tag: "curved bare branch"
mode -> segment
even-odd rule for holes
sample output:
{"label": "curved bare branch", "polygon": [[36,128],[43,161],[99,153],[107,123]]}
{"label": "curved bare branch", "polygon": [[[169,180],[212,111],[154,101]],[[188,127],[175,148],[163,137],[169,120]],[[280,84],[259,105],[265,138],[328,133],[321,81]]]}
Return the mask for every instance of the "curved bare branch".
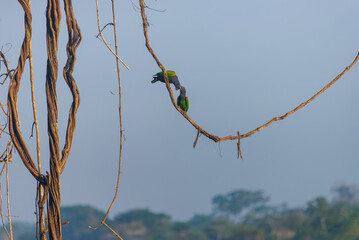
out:
{"label": "curved bare branch", "polygon": [[[186,112],[181,110],[177,105],[171,88],[168,80],[167,73],[165,68],[156,55],[150,45],[147,30],[148,25],[147,18],[145,12],[145,8],[149,8],[146,5],[144,0],[139,0],[141,11],[143,30],[145,38],[145,44],[149,52],[152,56],[161,70],[164,74],[165,81],[168,92],[172,103],[176,110],[196,128],[198,132],[196,139],[193,145],[195,147],[198,137],[199,132],[215,142],[225,141],[230,140],[237,140],[248,137],[258,132],[267,127],[271,124],[276,121],[282,120],[305,106],[316,98],[336,82],[347,72],[352,68],[359,58],[359,52],[354,60],[349,66],[345,68],[343,72],[341,73],[312,97],[306,101],[302,103],[282,116],[276,117],[266,123],[247,133],[240,135],[229,136],[223,137],[219,137],[210,133],[206,131],[201,127],[193,120],[188,116]],[[240,149],[238,146],[238,150],[240,154]]]}

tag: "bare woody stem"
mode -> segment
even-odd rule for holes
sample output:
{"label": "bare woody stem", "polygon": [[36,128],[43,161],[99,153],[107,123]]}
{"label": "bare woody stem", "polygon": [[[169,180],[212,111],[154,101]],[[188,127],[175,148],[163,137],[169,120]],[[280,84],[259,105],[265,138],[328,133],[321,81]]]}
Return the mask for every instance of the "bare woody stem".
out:
{"label": "bare woody stem", "polygon": [[[30,39],[29,44],[29,57],[30,79],[31,91],[32,105],[33,111],[34,123],[36,130],[36,143],[37,155],[38,173],[41,174],[42,172],[41,168],[40,149],[40,141],[39,128],[37,116],[35,97],[34,85],[33,66],[32,45],[32,39]],[[41,202],[40,199],[44,196],[43,187],[40,183],[38,186],[38,195],[37,199],[39,199],[37,203],[38,209],[38,228],[40,235],[40,240],[46,240],[46,234],[43,234],[45,230],[45,221],[44,210],[43,212],[44,207],[39,204]],[[31,1],[29,0],[29,7],[31,7]]]}
{"label": "bare woody stem", "polygon": [[[119,107],[118,112],[119,116],[120,132],[120,141],[119,158],[119,162],[117,179],[115,191],[114,196],[105,216],[101,222],[97,227],[93,227],[89,226],[89,228],[95,230],[99,228],[102,225],[106,226],[116,237],[122,240],[124,239],[117,233],[107,224],[106,225],[106,220],[108,216],[117,197],[121,172],[122,149],[123,143],[123,136],[122,113],[122,98],[121,85],[120,70],[119,63],[120,59],[118,56],[118,48],[117,39],[116,24],[115,9],[114,0],[111,0],[112,4],[113,23],[110,25],[113,25],[114,35],[115,47],[116,67],[117,71],[118,85],[119,95],[118,93]],[[98,0],[96,0],[97,11],[97,15],[98,27],[99,25],[100,26],[99,19],[99,15]],[[103,38],[99,27],[99,31],[100,31],[99,35]]]}
{"label": "bare woody stem", "polygon": [[[263,125],[247,133],[240,136],[241,138],[245,138],[250,136],[258,132],[271,124],[276,121],[282,120],[304,107],[312,101],[329,88],[336,82],[347,72],[353,67],[358,60],[359,58],[359,53],[358,53],[352,63],[347,67],[337,76],[330,82],[308,100],[302,103],[290,111],[281,116],[277,117],[275,117],[271,120]],[[238,137],[230,136],[226,136],[228,137],[224,137],[219,141],[233,140],[238,139]]]}
{"label": "bare woody stem", "polygon": [[[7,201],[8,217],[9,226],[10,236],[10,240],[13,240],[13,236],[12,225],[10,209],[10,204],[9,187],[9,180],[8,167],[9,161],[6,161],[6,181],[7,197]],[[7,151],[8,153],[8,149],[7,147]]]}

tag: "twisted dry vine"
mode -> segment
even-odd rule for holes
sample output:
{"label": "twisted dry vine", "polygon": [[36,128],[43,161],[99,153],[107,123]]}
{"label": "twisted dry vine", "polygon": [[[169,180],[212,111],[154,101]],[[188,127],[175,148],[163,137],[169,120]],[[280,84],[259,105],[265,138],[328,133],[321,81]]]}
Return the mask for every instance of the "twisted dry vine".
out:
{"label": "twisted dry vine", "polygon": [[[47,32],[46,36],[47,44],[47,52],[48,58],[47,63],[46,86],[46,91],[48,115],[48,130],[50,149],[50,174],[48,171],[46,176],[41,175],[40,164],[38,161],[39,169],[37,169],[32,158],[20,131],[20,124],[17,105],[20,83],[26,61],[30,55],[30,69],[32,69],[31,52],[31,37],[32,33],[31,22],[32,17],[30,7],[30,1],[22,0],[18,0],[22,7],[25,13],[25,35],[21,50],[17,68],[14,75],[11,79],[8,92],[8,107],[9,131],[12,141],[18,152],[21,159],[28,170],[37,181],[41,184],[44,191],[42,196],[40,192],[38,201],[40,221],[40,239],[46,239],[45,228],[44,222],[41,220],[44,214],[44,204],[48,198],[48,230],[50,239],[61,239],[61,230],[60,203],[61,199],[60,176],[64,169],[72,145],[73,137],[76,125],[76,115],[80,100],[79,93],[76,84],[72,75],[76,58],[75,52],[81,40],[80,28],[77,24],[72,8],[72,4],[71,0],[64,0],[64,4],[68,34],[67,54],[68,58],[63,71],[64,78],[73,96],[73,101],[69,113],[65,143],[60,158],[60,151],[57,122],[58,115],[56,86],[58,70],[58,65],[57,54],[61,15],[60,0],[48,0],[47,11],[46,9]],[[36,108],[34,104],[32,108]]]}

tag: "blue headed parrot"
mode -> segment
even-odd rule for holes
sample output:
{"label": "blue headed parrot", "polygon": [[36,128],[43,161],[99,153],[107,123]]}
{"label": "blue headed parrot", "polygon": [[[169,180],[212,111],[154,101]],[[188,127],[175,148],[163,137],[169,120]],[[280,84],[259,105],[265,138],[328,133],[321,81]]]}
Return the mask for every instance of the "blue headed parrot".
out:
{"label": "blue headed parrot", "polygon": [[[170,84],[171,83],[175,85],[176,90],[179,90],[181,87],[180,83],[176,74],[174,71],[169,70],[168,72],[167,70],[167,76]],[[156,83],[154,82],[160,81],[164,83],[165,81],[163,72],[157,72],[153,77],[154,79],[150,82],[152,83]]]}
{"label": "blue headed parrot", "polygon": [[186,89],[182,86],[180,89],[180,94],[177,99],[177,104],[183,111],[187,112],[189,108],[189,100],[187,96],[186,98]]}

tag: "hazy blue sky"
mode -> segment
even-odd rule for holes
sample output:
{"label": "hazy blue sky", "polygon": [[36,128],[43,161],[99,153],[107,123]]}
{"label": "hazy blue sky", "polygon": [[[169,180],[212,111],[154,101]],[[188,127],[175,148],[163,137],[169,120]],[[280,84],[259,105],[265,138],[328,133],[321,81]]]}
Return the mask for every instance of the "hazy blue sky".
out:
{"label": "hazy blue sky", "polygon": [[[331,186],[338,181],[354,184],[359,183],[359,94],[359,64],[326,92],[306,107],[283,121],[274,124],[249,138],[242,140],[243,161],[236,158],[236,142],[215,143],[203,136],[199,138],[196,149],[191,148],[197,132],[172,106],[163,83],[151,84],[152,77],[159,69],[145,47],[140,14],[128,1],[116,1],[120,55],[132,70],[121,69],[123,93],[123,121],[126,140],[124,144],[122,172],[118,200],[113,209],[113,213],[144,207],[169,213],[176,219],[186,219],[197,213],[209,213],[210,200],[214,195],[237,189],[263,190],[270,195],[273,204],[287,203],[291,206],[302,206],[309,200],[319,195],[329,196]],[[359,0],[313,0],[189,1],[159,1],[146,1],[150,7],[167,11],[161,12],[147,10],[151,45],[159,58],[167,69],[176,71],[182,85],[186,87],[190,103],[188,114],[206,130],[219,136],[235,135],[237,131],[245,133],[293,108],[313,95],[351,63],[359,49],[358,13]],[[117,98],[109,93],[118,91],[114,58],[96,37],[97,31],[95,0],[74,1],[74,10],[84,38],[78,49],[76,66],[74,74],[81,94],[81,101],[73,147],[62,178],[62,205],[88,204],[105,210],[112,199],[117,174],[119,145]],[[46,68],[45,1],[33,1],[33,42],[37,107],[41,128],[41,156],[45,170],[49,159],[46,121],[45,82]],[[35,220],[35,182],[16,155],[10,169],[12,214],[19,220]],[[16,0],[0,0],[0,47],[12,42],[12,49],[7,53],[11,66],[15,68],[24,33],[23,12]],[[59,72],[58,91],[60,136],[63,142],[71,96],[62,78],[62,68],[66,60],[65,47],[67,40],[66,24],[62,21],[59,51]],[[19,96],[19,104],[22,132],[35,157],[35,138],[29,139],[32,122],[28,70],[24,75]],[[102,26],[111,20],[110,1],[100,1]],[[0,101],[5,102],[7,87],[0,87]],[[110,43],[112,30],[107,29],[105,35]],[[3,175],[0,179],[3,191],[5,184]]]}

